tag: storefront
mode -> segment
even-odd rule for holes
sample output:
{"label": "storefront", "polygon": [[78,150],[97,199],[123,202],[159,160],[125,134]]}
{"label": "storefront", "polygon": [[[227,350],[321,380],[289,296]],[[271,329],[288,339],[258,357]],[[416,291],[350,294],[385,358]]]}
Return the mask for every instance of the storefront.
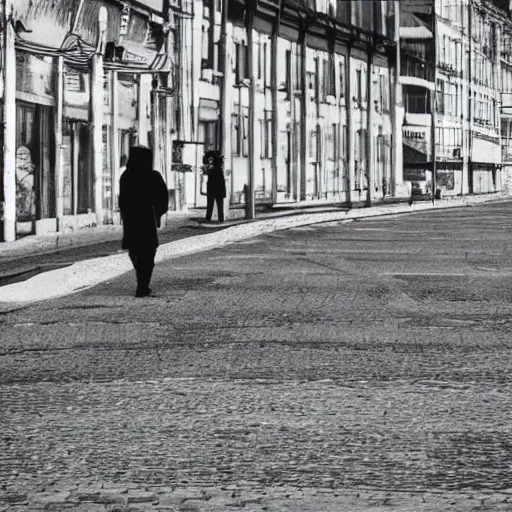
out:
{"label": "storefront", "polygon": [[475,133],[473,137],[471,161],[469,168],[469,192],[475,194],[480,194],[496,192],[502,190],[501,167],[501,147],[499,138],[479,133]]}
{"label": "storefront", "polygon": [[[461,195],[463,187],[463,162],[436,161],[436,190],[438,197]],[[432,162],[420,162],[412,163],[404,163],[403,177],[405,181],[411,182],[412,188],[412,195],[420,196],[425,195],[431,196],[433,187],[432,178]]]}
{"label": "storefront", "polygon": [[54,163],[55,154],[54,127],[54,101],[51,94],[52,72],[52,58],[38,58],[23,52],[18,52],[16,62],[16,99],[16,221],[16,231],[18,235],[33,234],[44,219],[55,217],[55,186]]}
{"label": "storefront", "polygon": [[499,191],[502,189],[501,169],[501,165],[497,164],[481,163],[476,162],[470,164],[469,183],[470,193],[478,194],[491,193]]}

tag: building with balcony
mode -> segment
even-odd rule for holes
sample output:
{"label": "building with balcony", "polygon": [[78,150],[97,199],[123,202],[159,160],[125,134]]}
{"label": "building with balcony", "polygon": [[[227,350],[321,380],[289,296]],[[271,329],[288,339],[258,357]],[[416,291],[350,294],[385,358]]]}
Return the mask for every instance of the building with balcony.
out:
{"label": "building with balcony", "polygon": [[[376,2],[319,0],[261,0],[257,2],[205,0],[195,3],[194,24],[202,41],[195,40],[198,58],[193,62],[196,79],[190,99],[197,117],[191,122],[195,129],[178,141],[185,164],[199,165],[202,151],[215,147],[223,152],[231,205],[245,204],[247,187],[253,174],[256,203],[345,202],[364,201],[408,193],[403,184],[401,170],[401,144],[396,144],[395,88],[394,69],[395,45],[393,27],[395,1],[384,0]],[[186,203],[190,206],[203,205],[205,199],[199,195],[199,176],[191,173],[186,176]],[[221,31],[222,4],[228,5],[225,55],[222,51]],[[227,105],[222,105],[222,85],[225,79]],[[224,122],[229,136],[223,141],[221,127]],[[222,72],[223,59],[227,60],[225,78]]]}
{"label": "building with balcony", "polygon": [[499,47],[500,77],[500,123],[501,131],[500,135],[501,145],[502,176],[504,187],[509,193],[512,192],[512,24],[508,2],[506,5],[500,4],[500,6],[506,14],[506,18],[502,18],[500,26],[501,40]]}
{"label": "building with balcony", "polygon": [[401,47],[402,55],[401,82],[403,86],[405,113],[404,130],[404,179],[415,182],[415,188],[431,194],[434,185],[432,173],[436,168],[435,185],[437,192],[446,195],[495,192],[502,189],[502,152],[500,138],[502,127],[500,105],[503,99],[500,80],[502,64],[498,53],[507,22],[505,12],[488,0],[404,0],[401,4]]}

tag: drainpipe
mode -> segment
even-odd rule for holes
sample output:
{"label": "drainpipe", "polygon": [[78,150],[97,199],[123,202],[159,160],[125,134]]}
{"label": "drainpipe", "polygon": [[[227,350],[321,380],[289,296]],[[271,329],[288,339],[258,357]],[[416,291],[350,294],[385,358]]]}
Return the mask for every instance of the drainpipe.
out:
{"label": "drainpipe", "polygon": [[373,118],[373,102],[372,93],[373,77],[372,79],[374,49],[373,44],[369,44],[367,48],[367,129],[366,152],[366,164],[368,185],[366,205],[368,207],[372,207],[373,191],[373,149],[372,145],[373,139],[372,132],[373,124],[372,126]]}
{"label": "drainpipe", "polygon": [[228,36],[227,32],[229,0],[222,0],[220,46],[219,50],[221,79],[220,88],[220,134],[219,147],[221,152],[224,157],[224,174],[226,181],[226,199],[224,202],[224,215],[225,219],[229,218],[231,198],[231,183],[232,179],[231,172],[231,142],[229,137],[231,125],[229,85],[230,83],[228,77],[229,71],[229,53]]}
{"label": "drainpipe", "polygon": [[473,133],[474,126],[473,99],[474,92],[473,87],[472,59],[473,55],[473,38],[472,40],[473,33],[472,29],[473,13],[473,4],[472,0],[469,0],[468,8],[469,42],[469,54],[468,77],[468,109],[469,123],[468,146],[468,156],[469,154],[468,171],[471,177],[467,180],[471,186],[469,193],[470,194],[474,192],[474,187],[472,163]]}
{"label": "drainpipe", "polygon": [[255,108],[256,98],[255,67],[253,33],[254,6],[250,3],[247,8],[247,30],[248,52],[247,56],[250,68],[249,97],[248,143],[249,163],[248,167],[249,171],[248,176],[248,194],[246,197],[247,204],[246,215],[248,219],[255,219],[255,171],[256,165],[255,142]]}
{"label": "drainpipe", "polygon": [[347,183],[346,202],[348,207],[352,208],[352,187],[355,180],[355,162],[354,158],[355,148],[354,125],[353,106],[353,89],[351,85],[352,71],[352,42],[350,42],[347,49],[347,54],[345,66],[346,70],[346,97],[347,123],[347,135],[346,139],[347,143]]}
{"label": "drainpipe", "polygon": [[4,0],[2,4],[3,10],[3,24],[4,28],[3,39],[4,59],[3,80],[4,84],[3,91],[3,111],[4,127],[3,165],[4,169],[3,186],[4,203],[3,208],[3,238],[6,243],[16,240],[16,173],[15,169],[16,161],[16,71],[15,35],[12,23],[12,5],[10,0]]}
{"label": "drainpipe", "polygon": [[120,176],[119,175],[120,164],[119,147],[119,131],[118,124],[119,107],[118,94],[118,72],[114,69],[111,73],[111,149],[111,212],[112,222],[115,223],[115,215],[118,205],[119,185],[118,185]]}
{"label": "drainpipe", "polygon": [[57,231],[62,231],[63,227],[63,214],[64,210],[63,199],[63,194],[64,182],[63,177],[62,154],[63,126],[62,120],[63,116],[64,88],[64,58],[61,56],[57,58],[56,92],[55,129],[55,185],[56,213]]}
{"label": "drainpipe", "polygon": [[432,0],[432,22],[433,44],[433,64],[434,62],[433,75],[434,86],[431,92],[431,133],[432,167],[432,204],[435,204],[437,184],[436,146],[436,133],[437,89],[437,16],[435,6],[435,0]]}
{"label": "drainpipe", "polygon": [[393,124],[393,134],[392,159],[393,163],[392,168],[392,177],[391,179],[392,195],[396,196],[398,191],[403,188],[403,156],[402,133],[402,126],[401,126],[403,102],[402,93],[402,87],[400,83],[401,67],[400,29],[400,4],[398,0],[394,0],[394,7],[395,16],[394,23],[394,38],[396,45],[395,61],[396,60],[394,83],[394,99],[393,116],[392,120]]}
{"label": "drainpipe", "polygon": [[276,19],[273,29],[271,42],[272,46],[271,55],[271,69],[272,113],[273,114],[272,125],[272,203],[275,204],[277,200],[278,163],[277,165],[278,153],[279,119],[278,112],[278,90],[277,68],[278,44],[280,32],[282,3],[282,0],[279,0],[278,11]]}
{"label": "drainpipe", "polygon": [[[306,20],[302,29],[301,52],[301,100],[301,119],[300,168],[299,190],[297,192],[296,200],[305,200],[306,198],[307,155],[308,147],[308,96],[306,80],[307,52],[308,26],[310,20]],[[292,100],[295,104],[295,97],[293,93]]]}
{"label": "drainpipe", "polygon": [[106,7],[101,7],[98,18],[99,32],[97,47],[92,60],[91,89],[91,109],[92,131],[93,163],[92,168],[93,172],[94,192],[94,209],[96,216],[96,221],[97,225],[103,224],[103,206],[102,202],[103,196],[102,192],[103,178],[103,127],[104,105],[104,79],[103,56],[107,27],[108,15]]}

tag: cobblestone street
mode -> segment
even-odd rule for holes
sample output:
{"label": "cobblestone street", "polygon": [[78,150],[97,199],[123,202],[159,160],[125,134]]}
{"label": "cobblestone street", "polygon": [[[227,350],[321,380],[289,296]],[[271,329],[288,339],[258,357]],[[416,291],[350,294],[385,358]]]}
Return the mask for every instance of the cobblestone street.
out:
{"label": "cobblestone street", "polygon": [[155,269],[152,298],[135,299],[132,272],[78,294],[30,305],[2,305],[0,321],[0,512],[43,511],[124,512],[148,511],[213,512],[229,510],[291,512],[477,512],[512,511],[512,275],[510,226],[512,203],[295,228],[270,234],[218,249],[161,263]]}

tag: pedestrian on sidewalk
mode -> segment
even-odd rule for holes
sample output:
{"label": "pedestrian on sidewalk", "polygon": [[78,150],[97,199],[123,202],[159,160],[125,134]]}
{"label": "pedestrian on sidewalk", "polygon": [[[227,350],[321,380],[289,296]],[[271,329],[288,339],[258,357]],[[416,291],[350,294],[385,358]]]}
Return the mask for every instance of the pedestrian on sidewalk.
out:
{"label": "pedestrian on sidewalk", "polygon": [[161,224],[161,216],[168,210],[168,194],[167,187],[160,173],[152,169],[153,153],[148,147],[136,146],[130,149],[126,170],[120,178],[120,195],[119,204],[123,227],[122,249],[128,249],[130,258],[136,272],[137,284],[136,297],[145,297],[151,293],[149,286],[151,280],[156,252],[159,243],[157,229]]}
{"label": "pedestrian on sidewalk", "polygon": [[226,186],[223,171],[223,157],[218,151],[210,150],[205,153],[203,160],[203,172],[208,176],[207,187],[207,203],[206,220],[211,222],[214,204],[216,202],[218,219],[219,223],[224,222],[224,200],[226,197]]}

